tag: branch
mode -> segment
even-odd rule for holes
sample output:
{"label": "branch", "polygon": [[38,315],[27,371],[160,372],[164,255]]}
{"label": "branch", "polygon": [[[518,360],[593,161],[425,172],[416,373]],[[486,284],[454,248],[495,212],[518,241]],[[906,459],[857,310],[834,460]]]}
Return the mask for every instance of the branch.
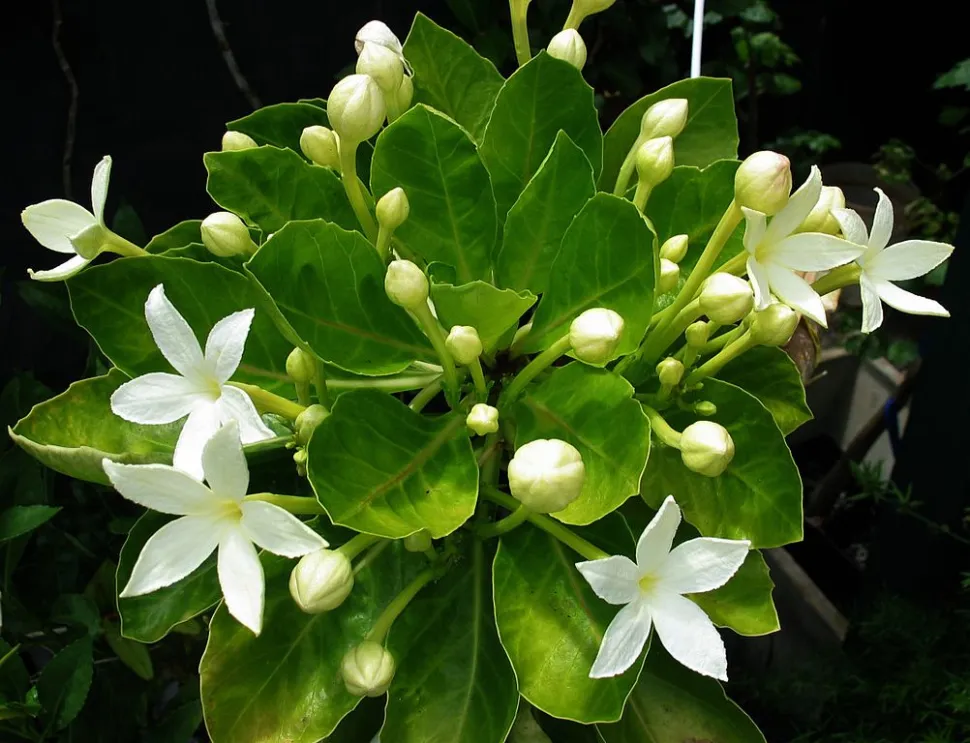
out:
{"label": "branch", "polygon": [[206,4],[211,28],[216,39],[224,60],[237,87],[242,93],[252,108],[257,109],[262,106],[260,99],[253,91],[239,68],[225,33],[225,28],[216,6],[216,0],[206,0]]}
{"label": "branch", "polygon": [[61,70],[67,82],[70,91],[70,95],[62,160],[62,182],[65,198],[72,198],[72,164],[74,147],[76,135],[76,125],[79,97],[79,88],[72,69],[65,55],[60,42],[60,30],[63,20],[61,10],[60,0],[52,0],[53,23],[52,32],[52,45]]}

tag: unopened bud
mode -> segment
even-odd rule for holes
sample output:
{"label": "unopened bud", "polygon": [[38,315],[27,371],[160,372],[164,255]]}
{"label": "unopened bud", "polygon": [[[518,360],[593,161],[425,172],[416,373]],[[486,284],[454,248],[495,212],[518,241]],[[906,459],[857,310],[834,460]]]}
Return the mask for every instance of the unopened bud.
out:
{"label": "unopened bud", "polygon": [[376,205],[376,216],[380,226],[392,232],[407,220],[410,212],[409,200],[402,188],[396,187],[380,198]]}
{"label": "unopened bud", "polygon": [[641,119],[640,136],[644,139],[667,136],[673,138],[677,137],[684,129],[687,122],[689,106],[687,99],[679,98],[661,100],[649,107]]}
{"label": "unopened bud", "polygon": [[688,235],[684,234],[675,235],[667,239],[661,247],[660,252],[660,257],[679,264],[686,255],[689,244],[689,240]]}
{"label": "unopened bud", "polygon": [[758,344],[768,346],[781,346],[788,342],[793,334],[799,322],[799,317],[797,313],[785,304],[775,303],[770,305],[764,310],[753,313],[750,326],[751,338]]}
{"label": "unopened bud", "polygon": [[528,508],[538,513],[552,513],[564,509],[580,495],[585,477],[585,469],[580,452],[567,442],[556,439],[538,439],[521,446],[515,453],[508,466],[508,477],[511,494]]}
{"label": "unopened bud", "polygon": [[403,58],[403,48],[399,39],[385,23],[373,19],[358,30],[355,39],[355,49],[358,55],[362,53],[367,43],[375,44],[386,48]]}
{"label": "unopened bud", "polygon": [[369,139],[379,132],[386,117],[386,104],[380,88],[375,80],[368,75],[354,74],[344,78],[335,85],[328,98],[327,111],[330,122],[342,143],[358,144]]}
{"label": "unopened bud", "polygon": [[466,425],[477,435],[482,436],[492,433],[497,432],[499,428],[499,410],[492,406],[482,403],[478,403],[473,406],[466,418]]}
{"label": "unopened bud", "polygon": [[411,76],[405,75],[399,88],[396,94],[397,107],[402,113],[410,109],[413,98],[414,92],[413,82]]}
{"label": "unopened bud", "polygon": [[406,550],[415,553],[426,553],[432,546],[432,538],[430,534],[425,528],[404,538],[403,543]]}
{"label": "unopened bud", "polygon": [[341,674],[347,690],[352,695],[359,696],[378,697],[385,693],[389,687],[395,673],[395,662],[390,653],[381,644],[371,641],[364,641],[344,655],[341,664]]}
{"label": "unopened bud", "polygon": [[533,324],[531,321],[516,329],[509,347],[514,347],[521,342],[528,336],[532,329]]}
{"label": "unopened bud", "polygon": [[311,382],[314,378],[316,371],[316,360],[311,355],[300,348],[294,348],[287,357],[285,367],[288,375],[294,382],[303,383]]}
{"label": "unopened bud", "polygon": [[715,404],[709,401],[698,401],[693,406],[693,410],[695,413],[704,417],[708,417],[716,414],[717,408]]}
{"label": "unopened bud", "polygon": [[682,461],[687,468],[699,474],[709,477],[716,477],[723,473],[733,458],[735,451],[733,439],[724,427],[711,421],[697,421],[686,428],[682,433],[680,444]]}
{"label": "unopened bud", "polygon": [[300,138],[300,148],[304,155],[314,164],[339,170],[339,144],[336,134],[330,129],[323,126],[315,125],[304,128]]}
{"label": "unopened bud", "polygon": [[661,384],[672,387],[678,385],[683,377],[685,369],[682,362],[672,357],[664,358],[657,366],[656,369]]}
{"label": "unopened bud", "polygon": [[700,308],[707,317],[722,325],[728,325],[739,321],[751,311],[754,301],[752,288],[749,282],[730,274],[721,272],[713,274],[705,282],[699,298]]}
{"label": "unopened bud", "polygon": [[235,131],[228,131],[223,134],[221,142],[221,147],[222,151],[236,151],[258,147],[257,142],[251,137],[243,132]]}
{"label": "unopened bud", "polygon": [[229,212],[216,212],[205,218],[201,224],[201,239],[206,248],[215,255],[221,257],[252,254],[257,248],[250,235],[248,228],[238,216]]}
{"label": "unopened bud", "polygon": [[751,155],[742,162],[735,175],[735,200],[738,205],[761,212],[769,216],[776,214],[788,203],[792,186],[790,162],[787,157],[773,151],[760,151]]}
{"label": "unopened bud", "polygon": [[571,323],[569,331],[569,340],[575,357],[585,363],[593,365],[603,365],[612,359],[620,341],[624,326],[623,318],[615,311],[605,308],[593,308],[583,312]]}
{"label": "unopened bud", "polygon": [[698,348],[706,344],[710,335],[710,328],[707,322],[703,321],[697,321],[688,326],[685,332],[685,337],[687,345],[693,348]]}
{"label": "unopened bud", "polygon": [[680,271],[679,267],[676,263],[665,258],[660,258],[660,274],[657,283],[657,294],[665,294],[673,290],[677,287],[680,277]]}
{"label": "unopened bud", "polygon": [[369,42],[365,42],[359,55],[356,67],[356,73],[368,75],[374,79],[385,96],[396,95],[401,85],[404,75],[404,68],[400,56],[390,49],[382,45]]}
{"label": "unopened bud", "polygon": [[307,446],[314,431],[330,414],[328,410],[322,405],[318,404],[313,404],[304,409],[295,419],[296,436],[297,442],[300,446]]}
{"label": "unopened bud", "polygon": [[576,29],[566,29],[556,34],[551,40],[547,48],[548,55],[566,62],[580,70],[582,70],[587,60],[587,47]]}
{"label": "unopened bud", "polygon": [[385,290],[391,302],[407,309],[413,309],[426,302],[429,294],[429,287],[428,280],[423,271],[413,262],[406,260],[393,260],[389,265],[385,277]]}
{"label": "unopened bud", "polygon": [[845,205],[845,197],[841,189],[837,187],[823,186],[818,201],[801,225],[797,228],[795,232],[815,232],[836,235],[842,230],[832,211],[836,209],[843,209]]}
{"label": "unopened bud", "polygon": [[320,549],[303,556],[291,572],[289,582],[289,588],[292,598],[302,611],[311,614],[317,614],[332,610],[341,605],[350,593],[354,585],[354,577],[351,562],[340,550]]}
{"label": "unopened bud", "polygon": [[297,470],[297,474],[301,477],[305,477],[307,473],[307,464],[308,456],[306,450],[301,448],[296,450],[293,455],[293,460]]}
{"label": "unopened bud", "polygon": [[648,139],[637,151],[636,160],[636,167],[640,181],[652,186],[658,185],[670,176],[674,167],[673,139],[667,136]]}
{"label": "unopened bud", "polygon": [[473,363],[482,353],[483,347],[477,330],[471,326],[453,326],[446,339],[446,346],[455,361],[459,364],[465,366]]}

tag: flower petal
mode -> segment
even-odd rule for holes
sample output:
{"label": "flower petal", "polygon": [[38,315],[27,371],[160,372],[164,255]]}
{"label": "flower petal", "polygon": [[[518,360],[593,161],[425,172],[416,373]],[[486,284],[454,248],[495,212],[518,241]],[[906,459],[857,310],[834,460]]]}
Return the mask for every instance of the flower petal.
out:
{"label": "flower petal", "polygon": [[620,610],[613,619],[607,629],[595,660],[589,674],[589,678],[605,678],[619,675],[631,667],[637,660],[648,638],[651,626],[651,615],[646,603],[640,598]]}
{"label": "flower petal", "polygon": [[156,425],[171,423],[190,414],[192,410],[201,405],[211,404],[211,398],[200,391],[198,386],[181,376],[162,372],[153,372],[138,377],[118,387],[111,395],[110,402],[112,412],[125,420],[141,424]]}
{"label": "flower petal", "polygon": [[102,460],[102,467],[115,489],[125,498],[146,508],[163,513],[178,515],[201,516],[212,513],[220,505],[220,501],[207,487],[184,472],[165,464],[129,465],[117,463],[106,458]]}
{"label": "flower petal", "polygon": [[877,256],[865,264],[865,271],[871,278],[879,280],[896,281],[908,280],[922,276],[935,268],[950,256],[954,249],[952,245],[931,241],[911,240],[895,244],[879,252]]}
{"label": "flower petal", "polygon": [[867,245],[873,254],[878,253],[888,244],[893,230],[894,222],[894,215],[892,202],[878,186],[875,191],[878,195],[878,201],[875,211]]}
{"label": "flower petal", "polygon": [[242,501],[248,490],[249,482],[249,472],[239,435],[238,425],[234,422],[230,422],[215,432],[204,445],[202,453],[202,464],[207,484],[217,496],[238,502]]}
{"label": "flower petal", "polygon": [[204,446],[220,427],[221,422],[217,405],[210,403],[198,406],[190,413],[180,433],[173,455],[173,467],[183,471],[200,481],[204,479],[204,469],[202,463],[202,457]]}
{"label": "flower petal", "polygon": [[22,211],[21,216],[24,226],[41,245],[53,251],[68,254],[76,253],[69,238],[79,233],[97,221],[94,215],[86,209],[76,203],[62,199],[53,199],[29,206]]}
{"label": "flower petal", "polygon": [[750,256],[747,260],[746,265],[747,273],[754,292],[754,308],[759,311],[768,307],[771,303],[771,294],[767,271],[763,265],[754,256]]}
{"label": "flower petal", "polygon": [[738,570],[748,555],[750,544],[749,540],[734,540],[702,537],[686,541],[674,548],[661,568],[658,576],[660,580],[659,590],[665,589],[679,594],[707,592],[723,586]]}
{"label": "flower petal", "polygon": [[662,565],[668,554],[681,519],[681,512],[673,497],[669,494],[653,518],[645,528],[638,541],[636,552],[636,561],[640,575],[654,571]]}
{"label": "flower petal", "polygon": [[629,603],[637,598],[640,592],[638,584],[640,573],[635,563],[625,556],[613,556],[606,558],[576,563],[576,567],[589,584],[598,597],[610,604],[618,605]]}
{"label": "flower petal", "polygon": [[831,213],[839,224],[843,234],[844,239],[864,247],[868,246],[868,232],[865,224],[860,215],[855,211],[851,209],[839,208],[831,209]]}
{"label": "flower petal", "polygon": [[256,550],[240,528],[225,529],[219,544],[217,571],[226,606],[231,615],[258,636],[261,630],[265,588],[263,570]]}
{"label": "flower petal", "polygon": [[910,314],[949,317],[950,313],[940,304],[933,300],[919,296],[902,289],[888,281],[878,280],[872,282],[874,289],[884,302],[899,311]]}
{"label": "flower petal", "polygon": [[765,268],[772,291],[781,301],[814,320],[822,326],[827,327],[824,307],[819,296],[806,281],[789,270],[780,266],[772,265]]}
{"label": "flower petal", "polygon": [[660,641],[673,658],[688,668],[700,674],[727,681],[727,660],[723,642],[712,622],[700,607],[685,597],[669,592],[662,592],[651,598],[649,606]]}
{"label": "flower petal", "polygon": [[96,166],[93,173],[91,188],[91,193],[92,207],[96,218],[99,223],[104,224],[103,212],[106,201],[112,163],[111,156],[105,156]]}
{"label": "flower petal", "polygon": [[205,374],[202,350],[192,329],[168,299],[165,294],[163,284],[158,284],[150,293],[145,306],[146,319],[156,344],[163,355],[178,372],[194,380]]}
{"label": "flower petal", "polygon": [[36,271],[32,269],[28,269],[28,273],[31,279],[44,282],[63,281],[77,274],[91,262],[91,259],[87,259],[80,256],[75,256],[60,264],[53,269]]}
{"label": "flower petal", "polygon": [[327,541],[303,523],[296,517],[278,506],[262,501],[244,501],[241,505],[242,515],[242,529],[247,538],[262,548],[275,554],[287,557],[299,557],[328,546]]}
{"label": "flower petal", "polygon": [[192,516],[184,516],[163,526],[147,541],[137,559],[128,582],[119,596],[127,597],[143,595],[173,584],[187,576],[204,562],[218,546],[220,533],[219,522],[212,518]]}
{"label": "flower petal", "polygon": [[863,314],[861,330],[864,333],[870,333],[882,325],[884,315],[882,302],[871,281],[864,272],[860,277],[859,282],[861,296],[863,304]]}
{"label": "flower petal", "polygon": [[818,201],[821,193],[822,183],[820,172],[817,166],[812,166],[811,171],[804,184],[793,193],[785,207],[769,221],[764,240],[771,245],[792,234],[796,229],[807,217]]}
{"label": "flower petal", "polygon": [[243,444],[253,443],[271,438],[275,435],[262,421],[252,401],[246,393],[236,387],[228,386],[222,386],[221,395],[216,404],[221,419],[223,423],[234,421],[238,424],[240,437]]}
{"label": "flower petal", "polygon": [[217,322],[208,335],[205,348],[205,360],[221,385],[227,382],[235,372],[241,360],[247,338],[254,315],[254,309],[247,309],[233,313]]}
{"label": "flower petal", "polygon": [[761,212],[745,207],[740,207],[745,219],[745,229],[743,237],[743,245],[747,252],[754,255],[757,248],[764,238],[767,223],[765,214]]}
{"label": "flower petal", "polygon": [[796,271],[810,271],[814,272],[828,270],[855,260],[864,252],[864,248],[852,242],[826,234],[809,232],[797,234],[784,239],[774,246],[771,253],[771,262]]}

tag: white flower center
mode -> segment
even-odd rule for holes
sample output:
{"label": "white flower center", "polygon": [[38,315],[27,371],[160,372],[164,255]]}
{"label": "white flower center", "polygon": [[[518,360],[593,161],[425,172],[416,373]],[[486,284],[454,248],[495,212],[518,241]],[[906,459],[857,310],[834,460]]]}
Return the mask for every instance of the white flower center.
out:
{"label": "white flower center", "polygon": [[659,577],[652,573],[648,573],[639,578],[638,584],[642,595],[647,595],[653,591],[659,582]]}

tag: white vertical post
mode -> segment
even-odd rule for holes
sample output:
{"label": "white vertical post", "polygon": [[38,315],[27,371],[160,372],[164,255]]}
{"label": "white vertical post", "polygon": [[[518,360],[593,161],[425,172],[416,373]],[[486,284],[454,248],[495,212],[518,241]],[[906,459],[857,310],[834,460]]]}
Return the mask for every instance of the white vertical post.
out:
{"label": "white vertical post", "polygon": [[692,36],[691,78],[699,77],[701,73],[701,58],[704,18],[704,0],[695,0],[694,5],[694,12]]}

